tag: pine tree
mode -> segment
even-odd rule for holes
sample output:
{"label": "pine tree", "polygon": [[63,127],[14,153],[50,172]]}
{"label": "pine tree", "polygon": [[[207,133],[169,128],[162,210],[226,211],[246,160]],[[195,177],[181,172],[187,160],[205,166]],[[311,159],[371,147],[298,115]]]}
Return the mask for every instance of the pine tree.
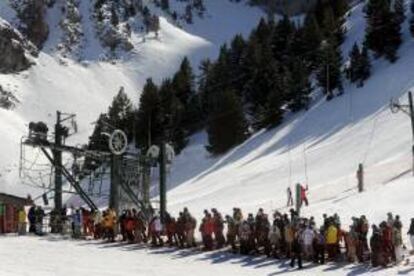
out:
{"label": "pine tree", "polygon": [[161,106],[162,114],[164,117],[169,119],[163,122],[163,127],[167,134],[167,139],[171,142],[174,147],[175,151],[178,153],[186,146],[187,142],[187,133],[184,126],[185,112],[185,106],[181,102],[176,96],[174,92],[174,87],[170,79],[163,80],[163,82],[159,90]]}
{"label": "pine tree", "polygon": [[313,13],[311,13],[306,16],[304,23],[303,32],[303,42],[304,52],[299,56],[304,56],[305,60],[309,63],[308,67],[315,70],[317,63],[318,53],[323,37],[321,31]]}
{"label": "pine tree", "polygon": [[109,147],[108,144],[107,139],[103,134],[104,132],[108,132],[107,126],[106,124],[109,120],[107,114],[102,113],[98,118],[91,136],[89,138],[88,149],[90,150],[105,151],[109,151]]}
{"label": "pine tree", "polygon": [[367,48],[365,45],[361,51],[356,43],[355,43],[351,52],[350,53],[350,62],[349,67],[347,71],[348,77],[352,83],[357,82],[357,86],[361,88],[364,84],[364,81],[368,79],[370,75],[370,70],[371,66]]}
{"label": "pine tree", "polygon": [[295,27],[288,16],[284,16],[282,20],[278,22],[273,33],[271,46],[273,51],[273,55],[281,62],[286,62],[289,60],[290,56],[291,43],[295,32]]}
{"label": "pine tree", "polygon": [[328,39],[332,39],[332,37],[334,37],[339,46],[344,41],[345,35],[345,31],[343,27],[344,21],[345,20],[341,17],[336,17],[334,12],[332,8],[330,6],[326,8],[325,9],[324,19],[323,23],[324,37]]}
{"label": "pine tree", "polygon": [[185,17],[187,24],[191,24],[193,23],[193,19],[192,6],[189,4],[188,4],[185,9]]}
{"label": "pine tree", "polygon": [[340,52],[335,42],[327,42],[322,48],[320,52],[320,65],[317,74],[318,85],[323,88],[323,93],[327,96],[327,100],[332,99],[334,95],[333,90],[338,89],[340,95],[343,91],[341,76],[341,66],[342,60]]}
{"label": "pine tree", "polygon": [[365,81],[370,77],[371,73],[371,65],[367,47],[365,45],[362,50],[359,65],[359,69],[360,81],[358,86],[361,87],[363,86]]}
{"label": "pine tree", "polygon": [[361,58],[361,53],[357,43],[355,43],[349,55],[349,67],[347,71],[347,76],[348,78],[352,83],[357,81],[357,80],[361,78],[360,74],[359,76],[360,70],[359,70]]}
{"label": "pine tree", "polygon": [[410,19],[410,32],[413,37],[414,37],[414,15],[413,18]]}
{"label": "pine tree", "polygon": [[289,98],[288,100],[289,104],[289,108],[294,112],[301,110],[303,108],[307,109],[309,104],[310,99],[309,96],[312,91],[312,86],[310,80],[310,73],[306,66],[305,67],[304,61],[297,57],[294,62],[291,71],[290,76],[289,82],[290,80],[289,87]]}
{"label": "pine tree", "polygon": [[174,90],[178,99],[181,101],[183,105],[187,105],[190,99],[195,92],[194,89],[194,76],[192,68],[189,61],[187,57],[185,57],[182,62],[178,71],[173,78],[173,82]]}
{"label": "pine tree", "polygon": [[392,12],[390,6],[390,1],[386,0],[368,0],[366,11],[367,25],[365,40],[367,47],[375,53],[377,57],[385,56],[390,62],[395,62],[397,58],[397,51],[402,41],[401,38],[401,24],[396,13]]}
{"label": "pine tree", "polygon": [[252,33],[250,37],[250,39],[257,39],[257,42],[261,44],[267,44],[272,38],[272,26],[263,18],[261,18],[257,27]]}
{"label": "pine tree", "polygon": [[123,130],[127,134],[128,138],[132,138],[133,132],[133,123],[134,118],[133,109],[132,103],[125,92],[123,87],[121,87],[118,93],[114,98],[111,105],[108,110],[108,123],[117,128]]}
{"label": "pine tree", "polygon": [[335,17],[344,19],[350,7],[349,6],[349,1],[347,0],[334,0],[330,2],[335,15]]}
{"label": "pine tree", "polygon": [[161,8],[164,10],[169,10],[170,5],[169,4],[169,0],[161,0]]}
{"label": "pine tree", "polygon": [[163,116],[161,108],[161,103],[158,88],[153,82],[152,79],[147,79],[146,83],[141,94],[139,107],[136,116],[136,142],[139,147],[143,149],[147,149],[153,144],[157,143],[159,139],[162,134],[163,128]]}
{"label": "pine tree", "polygon": [[115,27],[117,27],[119,23],[119,18],[114,6],[112,6],[111,11],[111,24]]}
{"label": "pine tree", "polygon": [[406,17],[405,12],[406,12],[404,2],[406,1],[402,0],[394,0],[394,11],[397,23],[400,24],[401,24],[405,21]]}
{"label": "pine tree", "polygon": [[409,23],[411,35],[414,37],[414,0],[411,0],[410,7],[410,11],[411,9],[412,16]]}
{"label": "pine tree", "polygon": [[[107,114],[102,113],[98,118],[91,136],[89,137],[89,141],[87,147],[88,150],[101,151],[105,152],[109,152],[109,148],[108,139],[103,133],[109,133],[110,131],[107,126],[109,120]],[[95,170],[100,164],[96,162],[97,161],[92,158],[86,155],[84,164],[82,167],[83,170]]]}
{"label": "pine tree", "polygon": [[246,82],[247,77],[245,75],[245,53],[247,45],[245,41],[241,35],[236,35],[232,41],[230,47],[228,61],[229,78],[230,78],[232,87],[239,97],[241,97],[244,86]]}
{"label": "pine tree", "polygon": [[209,115],[207,125],[208,140],[209,144],[206,148],[213,154],[221,154],[233,147],[243,142],[247,137],[247,126],[241,102],[233,91],[229,90],[225,90],[221,93],[215,95],[214,99],[210,99],[214,102],[210,106]]}
{"label": "pine tree", "polygon": [[[254,59],[251,65],[251,70],[247,84],[246,82],[245,91],[246,98],[251,104],[251,111],[254,115],[252,116],[257,117],[258,109],[260,107],[265,107],[268,99],[268,93],[274,89],[277,77],[278,66],[269,47],[261,47],[259,46],[252,50],[254,51]],[[258,118],[257,121],[261,121]]]}

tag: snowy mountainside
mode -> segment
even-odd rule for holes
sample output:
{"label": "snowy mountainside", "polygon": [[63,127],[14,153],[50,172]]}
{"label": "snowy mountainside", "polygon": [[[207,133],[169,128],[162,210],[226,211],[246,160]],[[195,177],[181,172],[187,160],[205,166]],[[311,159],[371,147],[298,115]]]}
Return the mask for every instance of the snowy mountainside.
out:
{"label": "snowy mountainside", "polygon": [[[75,46],[71,47],[69,52],[60,46],[67,39],[65,29],[61,27],[62,9],[68,2],[61,0],[55,0],[53,6],[47,7],[45,17],[49,30],[49,34],[32,68],[17,74],[0,74],[0,84],[4,90],[11,92],[19,102],[13,110],[0,109],[0,191],[23,195],[32,192],[36,195],[42,192],[24,184],[18,176],[20,141],[21,136],[27,134],[29,121],[46,121],[51,129],[54,123],[56,110],[77,114],[79,133],[70,138],[69,144],[85,143],[93,128],[92,122],[96,120],[99,114],[106,111],[113,97],[122,85],[136,105],[140,91],[146,79],[151,77],[158,81],[173,74],[184,56],[188,56],[196,69],[200,60],[207,57],[215,57],[221,44],[228,41],[237,33],[248,35],[263,14],[259,9],[226,1],[216,0],[205,2],[209,17],[205,20],[195,18],[190,28],[188,23],[181,28],[171,22],[169,16],[163,17],[159,9],[150,5],[151,12],[160,14],[160,29],[157,39],[151,32],[144,43],[142,31],[133,30],[130,37],[134,50],[127,52],[121,52],[113,58],[108,60],[109,49],[103,47],[96,33],[94,21],[92,17],[93,1],[70,1],[78,3],[77,9],[81,19],[78,26],[82,34],[79,41],[75,41]],[[19,23],[16,13],[11,7],[8,1],[0,1],[0,18],[17,27]],[[28,150],[24,159],[31,160],[37,156],[37,150]],[[215,32],[211,31],[218,25],[222,27]],[[42,181],[49,182],[48,177]],[[137,25],[141,19],[137,17]],[[26,164],[30,167],[30,161]]]}
{"label": "snowy mountainside", "polygon": [[[394,65],[382,59],[374,60],[372,76],[363,88],[357,88],[349,83],[345,83],[345,94],[329,102],[322,100],[315,100],[310,110],[288,117],[283,125],[274,130],[259,132],[244,143],[223,156],[215,158],[209,157],[203,145],[207,143],[204,133],[194,137],[190,144],[174,162],[169,179],[168,207],[175,213],[186,205],[200,217],[205,208],[219,207],[225,214],[231,212],[232,207],[237,206],[249,212],[255,212],[260,206],[269,210],[285,210],[287,186],[293,188],[297,182],[308,183],[311,206],[303,210],[304,214],[310,214],[319,219],[322,213],[331,213],[336,212],[342,216],[346,225],[351,216],[365,214],[376,221],[382,220],[387,211],[401,214],[407,224],[412,215],[410,211],[414,205],[409,196],[413,182],[411,168],[411,155],[412,137],[409,117],[402,112],[395,114],[389,110],[390,98],[399,98],[402,103],[407,103],[407,92],[414,87],[414,74],[411,69],[414,65],[414,42],[405,23],[403,31],[403,44],[399,51],[400,58]],[[348,29],[347,38],[343,46],[343,55],[346,56],[355,42],[362,43],[364,35],[365,23],[362,3],[354,7],[346,25]],[[357,188],[356,172],[359,163],[364,163],[366,192],[358,195]]]}
{"label": "snowy mountainside", "polygon": [[[399,50],[399,59],[394,65],[383,59],[372,60],[372,76],[361,89],[345,81],[345,94],[328,102],[316,96],[308,111],[288,116],[279,128],[269,131],[260,131],[242,144],[224,155],[212,158],[205,148],[207,137],[206,132],[201,132],[191,137],[189,144],[174,161],[168,176],[168,209],[175,216],[185,205],[200,219],[204,209],[217,208],[224,213],[230,213],[234,206],[240,207],[246,212],[256,212],[260,206],[269,212],[276,209],[286,211],[286,188],[293,187],[297,182],[308,184],[310,205],[302,210],[305,215],[313,215],[318,221],[324,213],[337,213],[342,217],[344,226],[350,223],[350,217],[365,214],[373,224],[385,219],[385,214],[390,211],[401,216],[406,226],[412,216],[411,186],[413,185],[411,148],[412,144],[411,124],[408,116],[402,112],[394,114],[389,108],[390,98],[399,99],[401,103],[407,104],[407,91],[414,89],[414,74],[411,69],[414,65],[414,42],[410,35],[406,23],[403,30],[403,44]],[[363,4],[354,7],[346,23],[348,31],[346,40],[343,45],[343,54],[345,58],[355,42],[361,44],[364,37],[365,22],[363,12]],[[365,166],[365,193],[358,194],[356,172],[360,162]],[[152,199],[157,203],[158,185],[157,170],[153,170]],[[98,202],[103,208],[107,203],[107,199],[99,198]]]}

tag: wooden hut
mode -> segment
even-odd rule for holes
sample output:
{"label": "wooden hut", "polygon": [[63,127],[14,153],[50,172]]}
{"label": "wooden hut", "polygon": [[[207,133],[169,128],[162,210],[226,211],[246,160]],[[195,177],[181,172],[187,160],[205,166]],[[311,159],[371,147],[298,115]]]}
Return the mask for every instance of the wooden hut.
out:
{"label": "wooden hut", "polygon": [[33,204],[33,201],[29,198],[23,198],[8,194],[0,193],[0,233],[12,233],[17,232],[18,228],[18,212],[20,209]]}

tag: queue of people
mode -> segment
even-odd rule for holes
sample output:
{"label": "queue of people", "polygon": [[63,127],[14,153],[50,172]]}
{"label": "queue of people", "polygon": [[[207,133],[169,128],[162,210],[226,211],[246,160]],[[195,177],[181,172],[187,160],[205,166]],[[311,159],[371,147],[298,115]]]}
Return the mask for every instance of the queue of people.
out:
{"label": "queue of people", "polygon": [[[234,207],[232,213],[224,216],[215,208],[208,210],[204,210],[204,214],[197,229],[197,221],[186,207],[176,218],[167,213],[163,219],[157,214],[149,215],[135,209],[124,210],[118,215],[113,209],[90,211],[84,208],[68,210],[54,211],[50,213],[51,233],[63,233],[65,228],[57,222],[71,226],[72,237],[76,239],[87,237],[95,239],[100,239],[110,242],[122,242],[142,244],[149,244],[155,247],[159,247],[167,245],[182,248],[191,248],[198,247],[203,251],[218,250],[227,247],[234,253],[246,255],[255,255],[264,254],[271,258],[284,259],[288,258],[292,267],[302,268],[304,260],[320,264],[341,261],[365,263],[370,262],[373,267],[380,266],[384,267],[400,264],[408,254],[403,242],[402,223],[399,216],[389,213],[385,219],[379,224],[370,224],[365,216],[352,217],[349,228],[342,225],[340,217],[336,214],[330,216],[323,214],[323,224],[317,225],[314,217],[302,217],[293,209],[284,214],[276,211],[270,217],[261,207],[256,214],[249,213],[246,217],[240,208]],[[41,207],[31,207],[27,215],[29,226],[29,231],[39,235],[43,234],[42,222],[45,214]],[[414,247],[414,218],[407,233],[412,246]],[[200,233],[201,243],[197,245],[196,238],[196,230]],[[25,213],[21,212],[19,216],[19,221],[24,218]],[[370,228],[372,233],[369,238],[368,235]]]}

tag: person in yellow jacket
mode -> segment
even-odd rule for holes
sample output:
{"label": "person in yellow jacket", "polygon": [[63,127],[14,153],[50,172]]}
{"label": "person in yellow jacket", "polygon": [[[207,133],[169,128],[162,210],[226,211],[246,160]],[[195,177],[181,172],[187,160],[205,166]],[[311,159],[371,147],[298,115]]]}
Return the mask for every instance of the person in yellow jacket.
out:
{"label": "person in yellow jacket", "polygon": [[26,233],[26,223],[27,215],[25,210],[23,206],[18,212],[18,234],[21,235],[25,235]]}
{"label": "person in yellow jacket", "polygon": [[103,218],[103,223],[105,230],[105,237],[109,239],[109,240],[113,242],[115,240],[115,236],[116,218],[116,214],[114,210],[110,209],[109,208],[106,212],[106,214]]}
{"label": "person in yellow jacket", "polygon": [[328,258],[331,260],[333,260],[335,259],[337,255],[338,243],[338,230],[334,223],[331,223],[326,231],[326,245],[328,254]]}

